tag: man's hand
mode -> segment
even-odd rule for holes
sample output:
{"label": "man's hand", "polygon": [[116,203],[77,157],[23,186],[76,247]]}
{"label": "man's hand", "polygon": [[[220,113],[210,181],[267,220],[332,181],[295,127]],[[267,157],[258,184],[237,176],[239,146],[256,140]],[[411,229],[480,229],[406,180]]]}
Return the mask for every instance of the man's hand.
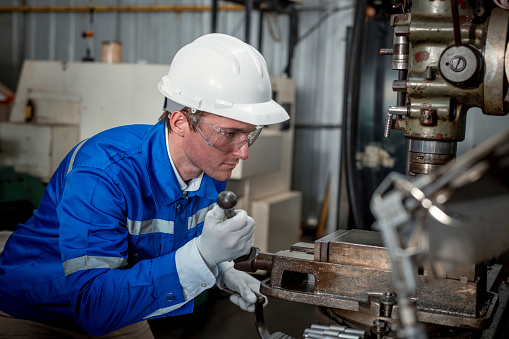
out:
{"label": "man's hand", "polygon": [[229,219],[224,220],[225,216],[223,209],[216,205],[213,209],[206,214],[205,220],[202,233],[196,240],[196,245],[202,257],[210,269],[214,267],[221,262],[230,261],[246,254],[252,246],[254,241],[254,221],[244,210],[236,210],[236,215]]}
{"label": "man's hand", "polygon": [[[255,304],[257,300],[257,296],[254,292],[259,293],[260,287],[260,282],[249,274],[245,272],[239,271],[232,267],[224,272],[222,281],[225,287],[231,290],[231,291],[239,293],[239,295],[235,294],[230,296],[230,301],[239,306],[243,310],[250,312],[255,312]],[[266,297],[264,306],[266,306],[268,302]]]}

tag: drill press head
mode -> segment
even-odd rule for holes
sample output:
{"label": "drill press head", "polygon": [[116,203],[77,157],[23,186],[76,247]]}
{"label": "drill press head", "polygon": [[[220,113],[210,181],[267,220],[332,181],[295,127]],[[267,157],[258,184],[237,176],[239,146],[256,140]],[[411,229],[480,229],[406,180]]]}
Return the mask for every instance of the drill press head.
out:
{"label": "drill press head", "polygon": [[[409,13],[392,15],[391,24],[394,28],[394,42],[392,50],[383,50],[383,54],[393,54],[393,68],[399,72],[398,80],[394,80],[393,89],[398,95],[398,103],[390,107],[385,127],[385,136],[389,135],[391,129],[402,130],[409,141],[409,175],[428,174],[433,172],[455,157],[457,142],[463,141],[465,137],[467,111],[473,107],[479,107],[486,115],[506,115],[508,111],[507,93],[508,83],[506,67],[507,28],[509,24],[509,12],[500,9],[472,7],[466,1],[459,6],[452,6],[453,1],[413,1]],[[475,6],[481,6],[483,2],[476,2]]]}

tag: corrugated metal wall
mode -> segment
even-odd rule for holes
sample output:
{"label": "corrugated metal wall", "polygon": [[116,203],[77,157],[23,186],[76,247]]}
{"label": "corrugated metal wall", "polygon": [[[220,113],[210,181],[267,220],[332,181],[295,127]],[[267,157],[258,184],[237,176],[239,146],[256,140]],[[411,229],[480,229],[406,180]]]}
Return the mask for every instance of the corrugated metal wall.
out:
{"label": "corrugated metal wall", "polygon": [[301,36],[320,23],[319,27],[302,40],[296,47],[293,76],[296,80],[298,97],[297,102],[293,187],[304,192],[304,221],[311,225],[319,220],[321,204],[324,200],[328,181],[330,184],[331,190],[327,229],[331,232],[337,228],[338,195],[340,162],[344,72],[346,56],[347,28],[353,21],[353,7],[346,1],[338,2],[338,11],[321,11],[301,12],[300,17],[300,32]]}
{"label": "corrugated metal wall", "polygon": [[[90,50],[97,61],[101,59],[101,42],[106,41],[121,41],[123,49],[122,61],[129,63],[143,62],[161,64],[169,64],[173,56],[181,46],[211,31],[211,13],[203,7],[211,6],[211,0],[174,1],[152,0],[107,0],[99,1],[77,0],[0,0],[0,7],[5,6],[0,13],[0,81],[14,90],[24,59],[80,61],[86,54],[87,42],[82,36],[83,31],[92,30],[96,33]],[[295,50],[291,77],[295,79],[297,87],[296,126],[292,188],[303,192],[303,221],[312,224],[318,220],[327,185],[330,181],[331,192],[327,228],[329,232],[337,228],[337,222],[343,88],[347,27],[353,23],[353,0],[319,1],[305,0],[300,7],[298,28],[300,39]],[[252,11],[250,44],[261,50],[266,59],[271,74],[281,76],[288,65],[289,16],[270,14],[264,16],[263,35],[263,46],[258,46],[260,12]],[[88,11],[7,11],[5,7],[27,6],[40,8],[44,6],[63,7],[87,7],[91,2],[95,6],[165,6],[167,10],[155,11],[95,11],[92,27]],[[222,10],[218,12],[217,31],[229,34],[245,40],[245,14],[243,10]],[[168,11],[168,6],[185,6],[195,7],[193,11]],[[219,6],[233,6],[230,2],[220,2]]]}

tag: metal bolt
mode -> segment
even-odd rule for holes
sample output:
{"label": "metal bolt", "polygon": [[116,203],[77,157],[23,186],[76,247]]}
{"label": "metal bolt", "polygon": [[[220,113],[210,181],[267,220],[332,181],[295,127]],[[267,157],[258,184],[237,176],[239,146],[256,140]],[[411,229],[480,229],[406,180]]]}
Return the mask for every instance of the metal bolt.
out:
{"label": "metal bolt", "polygon": [[390,304],[395,304],[396,300],[396,294],[392,292],[387,292],[383,294],[385,295],[380,296],[382,297],[380,298],[383,303]]}
{"label": "metal bolt", "polygon": [[393,55],[393,49],[389,49],[383,48],[384,49],[380,49],[380,55]]}
{"label": "metal bolt", "polygon": [[475,16],[482,17],[486,14],[486,9],[483,7],[477,7],[476,9],[475,7],[474,14]]}
{"label": "metal bolt", "polygon": [[433,80],[435,77],[434,71],[432,67],[431,66],[427,66],[425,72],[425,78],[428,80]]}
{"label": "metal bolt", "polygon": [[394,80],[393,83],[392,87],[393,91],[398,92],[406,92],[407,89],[406,84],[406,80]]}
{"label": "metal bolt", "polygon": [[457,55],[452,58],[451,59],[449,63],[451,69],[456,72],[460,72],[464,70],[465,69],[467,65],[467,61],[466,60],[463,56]]}
{"label": "metal bolt", "polygon": [[382,311],[380,315],[383,316],[390,318],[391,317],[393,305],[396,303],[396,297],[395,293],[391,292],[386,292],[385,294],[380,297],[380,302],[383,307],[381,310]]}
{"label": "metal bolt", "polygon": [[435,110],[429,109],[421,109],[420,123],[425,126],[432,126],[436,125],[437,121],[437,115]]}
{"label": "metal bolt", "polygon": [[373,325],[374,329],[378,332],[385,332],[387,329],[387,322],[383,320],[379,319],[377,319],[373,321]]}
{"label": "metal bolt", "polygon": [[382,339],[389,330],[388,326],[386,321],[378,319],[377,319],[373,321],[373,325],[371,328],[371,332],[373,332],[376,336],[377,339]]}

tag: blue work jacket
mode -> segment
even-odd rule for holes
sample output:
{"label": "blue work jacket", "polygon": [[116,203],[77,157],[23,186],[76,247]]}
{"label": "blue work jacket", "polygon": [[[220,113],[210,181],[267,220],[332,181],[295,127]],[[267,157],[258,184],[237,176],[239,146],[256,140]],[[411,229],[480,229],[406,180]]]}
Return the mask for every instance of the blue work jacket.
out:
{"label": "blue work jacket", "polygon": [[[78,144],[64,159],[50,180],[40,205],[28,221],[20,225],[8,240],[0,260],[0,310],[19,318],[27,318],[56,324],[77,323],[90,334],[99,336],[140,321],[155,312],[185,302],[175,263],[175,251],[201,233],[206,212],[212,208],[219,194],[227,183],[216,181],[204,174],[200,188],[196,191],[183,195],[171,164],[166,146],[165,127],[162,121],[154,126],[142,125],[123,126],[105,131]],[[158,317],[192,312],[193,304],[192,300],[179,308]]]}

